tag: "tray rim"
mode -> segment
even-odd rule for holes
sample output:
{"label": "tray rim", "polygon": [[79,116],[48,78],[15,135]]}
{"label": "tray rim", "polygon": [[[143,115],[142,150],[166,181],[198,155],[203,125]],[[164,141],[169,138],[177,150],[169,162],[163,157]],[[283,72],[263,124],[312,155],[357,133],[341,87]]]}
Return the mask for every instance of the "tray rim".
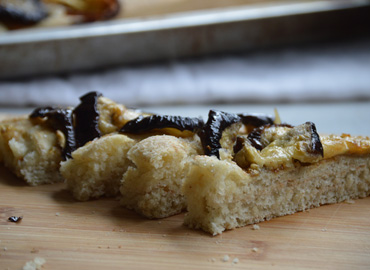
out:
{"label": "tray rim", "polygon": [[288,2],[280,3],[276,4],[272,3],[243,5],[235,7],[221,8],[175,13],[138,18],[119,19],[113,21],[99,22],[81,25],[20,30],[0,34],[0,46],[16,44],[45,42],[63,40],[98,37],[122,35],[133,33],[147,32],[211,25],[279,17],[342,10],[370,6],[370,0],[338,0],[334,1],[330,0],[325,0],[321,1],[306,1],[298,3]]}

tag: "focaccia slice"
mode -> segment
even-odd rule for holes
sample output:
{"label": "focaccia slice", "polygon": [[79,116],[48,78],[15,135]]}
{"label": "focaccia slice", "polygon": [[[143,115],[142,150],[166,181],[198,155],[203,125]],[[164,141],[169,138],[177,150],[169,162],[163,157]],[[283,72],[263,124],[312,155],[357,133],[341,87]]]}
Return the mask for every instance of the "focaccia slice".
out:
{"label": "focaccia slice", "polygon": [[150,218],[162,218],[177,214],[186,209],[187,204],[184,196],[181,190],[183,182],[187,174],[188,163],[192,157],[198,154],[200,150],[199,138],[189,138],[185,139],[167,135],[159,135],[149,137],[141,141],[132,147],[127,154],[128,158],[132,163],[124,174],[120,190],[122,196],[120,204],[127,208],[132,209],[144,216]]}
{"label": "focaccia slice", "polygon": [[343,136],[321,136],[324,156],[320,157],[312,151],[311,139],[304,135],[301,126],[297,128],[275,127],[265,128],[266,133],[260,137],[264,148],[258,151],[251,144],[252,136],[246,142],[241,150],[234,156],[236,161],[220,160],[215,157],[203,156],[196,156],[191,163],[189,172],[184,183],[183,192],[187,199],[187,212],[184,223],[189,227],[201,229],[214,235],[222,233],[224,230],[236,228],[304,210],[312,207],[370,196],[370,138]]}
{"label": "focaccia slice", "polygon": [[72,193],[75,199],[82,201],[98,198],[104,196],[110,197],[118,195],[123,173],[127,170],[130,162],[127,158],[127,153],[137,141],[124,135],[112,133],[104,136],[85,145],[72,152],[72,158],[62,162],[60,170],[62,175],[66,181],[67,187]]}
{"label": "focaccia slice", "polygon": [[[89,127],[96,125],[96,129],[100,136],[116,132],[127,122],[145,113],[128,108],[123,105],[116,103],[96,92],[91,92],[81,97],[81,103],[75,108],[62,108],[52,107],[38,108],[28,116],[7,120],[0,122],[0,161],[16,175],[31,185],[37,185],[64,181],[59,171],[60,162],[66,159],[66,153],[70,151],[68,154],[85,144],[80,145],[76,144],[76,130],[81,130],[81,124],[74,123],[76,117],[72,117],[75,110],[80,110],[81,119],[82,124]],[[95,137],[88,137],[92,132],[82,129],[87,138],[87,142],[93,140]],[[90,123],[93,119],[97,123]]]}
{"label": "focaccia slice", "polygon": [[34,186],[42,184],[60,182],[62,178],[59,172],[59,164],[62,158],[60,143],[61,139],[55,131],[43,125],[35,125],[31,120],[26,117],[22,117],[6,121],[3,121],[0,125],[0,159],[14,174],[23,179],[30,185]]}

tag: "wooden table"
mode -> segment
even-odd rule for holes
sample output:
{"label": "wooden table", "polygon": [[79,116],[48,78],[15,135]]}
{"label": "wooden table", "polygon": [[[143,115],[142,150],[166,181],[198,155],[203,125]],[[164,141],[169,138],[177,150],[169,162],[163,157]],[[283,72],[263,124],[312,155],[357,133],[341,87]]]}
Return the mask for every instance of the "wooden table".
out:
{"label": "wooden table", "polygon": [[[86,202],[76,202],[62,184],[48,185],[33,187],[28,186],[14,176],[5,167],[0,167],[0,269],[21,269],[26,262],[38,257],[44,258],[46,262],[43,269],[196,269],[370,269],[370,198],[357,200],[353,203],[344,203],[326,206],[260,223],[260,230],[254,230],[249,226],[225,232],[221,235],[214,237],[200,231],[191,230],[182,225],[183,214],[160,220],[149,220],[121,207],[116,199],[104,199]],[[17,223],[8,222],[9,216],[23,216],[22,222]]]}

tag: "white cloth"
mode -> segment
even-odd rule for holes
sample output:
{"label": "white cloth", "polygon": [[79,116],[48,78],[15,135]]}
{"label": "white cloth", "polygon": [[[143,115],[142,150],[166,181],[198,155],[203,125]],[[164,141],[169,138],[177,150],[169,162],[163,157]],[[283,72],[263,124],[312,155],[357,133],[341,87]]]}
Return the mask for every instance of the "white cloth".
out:
{"label": "white cloth", "polygon": [[90,91],[99,91],[105,96],[124,104],[133,106],[142,105],[187,104],[226,102],[271,102],[286,101],[329,100],[370,99],[370,39],[344,43],[319,45],[242,54],[180,61],[168,63],[143,65],[134,67],[130,66],[96,72],[31,79],[20,81],[6,81],[0,82],[0,105],[6,106],[47,105],[76,105],[79,101],[79,97]]}

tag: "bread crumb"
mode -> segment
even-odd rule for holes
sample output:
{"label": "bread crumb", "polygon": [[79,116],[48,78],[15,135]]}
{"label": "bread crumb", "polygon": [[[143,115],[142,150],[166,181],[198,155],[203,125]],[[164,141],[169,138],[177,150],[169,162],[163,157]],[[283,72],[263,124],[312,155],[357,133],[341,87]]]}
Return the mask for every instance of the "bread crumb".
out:
{"label": "bread crumb", "polygon": [[3,250],[6,251],[8,250],[7,247],[4,247]]}
{"label": "bread crumb", "polygon": [[256,224],[255,223],[252,227],[253,230],[260,230],[260,226]]}
{"label": "bread crumb", "polygon": [[43,258],[37,257],[32,261],[30,261],[26,263],[23,267],[23,270],[41,270],[42,266],[45,264],[46,260]]}
{"label": "bread crumb", "polygon": [[58,212],[54,214],[57,216],[60,216],[60,213]]}
{"label": "bread crumb", "polygon": [[38,249],[34,248],[31,250],[31,253],[38,253],[40,251]]}
{"label": "bread crumb", "polygon": [[252,248],[253,253],[254,252],[258,252],[259,249],[257,247],[253,247],[255,248]]}
{"label": "bread crumb", "polygon": [[326,232],[327,230],[328,229],[324,228],[320,230],[323,232]]}
{"label": "bread crumb", "polygon": [[345,203],[349,204],[353,204],[356,202],[353,200],[346,200]]}
{"label": "bread crumb", "polygon": [[223,262],[225,262],[229,261],[230,258],[229,255],[225,255],[222,259]]}
{"label": "bread crumb", "polygon": [[238,258],[234,258],[233,263],[234,264],[235,264],[239,263],[239,259]]}

